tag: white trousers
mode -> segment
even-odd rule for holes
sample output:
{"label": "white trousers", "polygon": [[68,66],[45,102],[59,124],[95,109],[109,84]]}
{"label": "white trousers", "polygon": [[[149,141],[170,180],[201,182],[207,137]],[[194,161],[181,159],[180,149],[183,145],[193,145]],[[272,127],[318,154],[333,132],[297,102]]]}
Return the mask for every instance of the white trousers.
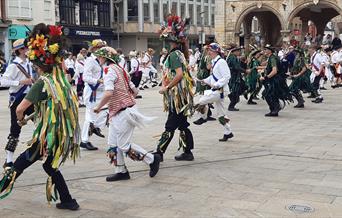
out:
{"label": "white trousers", "polygon": [[[204,94],[199,100],[198,104],[205,106],[205,110],[203,114],[201,113],[199,113],[201,118],[206,119],[207,119],[207,115],[208,105],[209,104],[215,103],[215,107],[216,111],[218,117],[224,117],[225,115],[224,102],[224,98],[221,98],[221,92],[219,91],[206,90],[204,93]],[[229,123],[226,123],[223,125],[224,129],[224,134],[227,135],[231,133],[232,132],[231,127]]]}
{"label": "white trousers", "polygon": [[87,84],[84,89],[83,98],[85,106],[86,104],[85,118],[82,130],[81,136],[81,140],[85,143],[89,141],[89,133],[88,135],[90,123],[94,124],[95,128],[104,128],[107,120],[107,116],[108,112],[106,110],[102,111],[98,114],[94,113],[94,111],[93,111],[97,104],[101,99],[103,95],[103,91],[97,91],[96,96],[96,102],[90,102],[91,89]]}
{"label": "white trousers", "polygon": [[140,146],[131,142],[131,138],[133,134],[135,127],[141,125],[141,120],[140,118],[144,119],[143,115],[138,112],[135,106],[131,108],[127,108],[125,111],[120,112],[110,119],[109,128],[108,143],[109,147],[113,147],[117,146],[117,165],[115,171],[117,173],[122,173],[127,172],[124,159],[124,153],[126,153],[131,149],[140,154],[145,155],[142,161],[149,165],[154,162],[154,156],[150,153],[149,153],[144,149]]}

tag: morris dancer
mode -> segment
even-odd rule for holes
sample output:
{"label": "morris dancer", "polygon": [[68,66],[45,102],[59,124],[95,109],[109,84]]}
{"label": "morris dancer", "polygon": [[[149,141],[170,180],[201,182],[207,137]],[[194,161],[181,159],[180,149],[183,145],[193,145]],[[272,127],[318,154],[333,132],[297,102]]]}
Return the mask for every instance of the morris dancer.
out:
{"label": "morris dancer", "polygon": [[[160,154],[163,161],[163,156],[174,135],[174,133],[177,128],[180,130],[179,143],[179,149],[183,148],[183,153],[174,157],[176,161],[192,161],[194,157],[191,151],[194,146],[193,137],[189,127],[190,125],[187,121],[187,117],[193,114],[193,92],[192,94],[193,82],[191,76],[187,70],[187,66],[186,57],[188,52],[187,47],[186,31],[189,24],[189,19],[183,21],[180,17],[169,15],[167,22],[167,26],[162,26],[161,31],[161,38],[166,40],[170,45],[170,50],[169,54],[166,58],[165,65],[165,73],[163,79],[163,86],[158,93],[163,94],[164,110],[168,112],[168,117],[165,126],[165,131],[163,132],[158,144],[156,153]],[[180,48],[181,46],[183,50],[183,53]]]}
{"label": "morris dancer", "polygon": [[312,92],[312,87],[310,82],[310,78],[311,70],[306,67],[304,51],[300,48],[297,48],[293,51],[295,51],[295,58],[293,67],[290,69],[292,81],[290,87],[289,85],[290,92],[296,99],[298,103],[293,107],[296,108],[304,108],[304,102],[305,102],[301,93],[300,90],[307,92]]}
{"label": "morris dancer", "polygon": [[325,69],[324,60],[319,50],[321,49],[314,45],[311,45],[308,50],[310,55],[310,61],[312,69],[312,72],[310,76],[311,81],[314,91],[314,96],[317,98],[314,100],[312,100],[312,102],[317,103],[321,103],[323,102],[323,98],[321,94],[320,87],[320,83],[325,74]]}
{"label": "morris dancer", "polygon": [[259,86],[260,85],[259,81],[260,75],[258,72],[258,67],[259,67],[261,63],[260,62],[261,50],[256,49],[252,51],[250,55],[251,58],[249,63],[248,64],[248,70],[246,71],[247,73],[246,80],[248,88],[248,92],[250,95],[248,99],[247,104],[254,105],[258,103],[252,100],[257,97],[257,95],[260,89]]}
{"label": "morris dancer", "polygon": [[124,162],[124,153],[133,160],[138,161],[143,161],[150,166],[150,171],[149,176],[154,177],[157,173],[159,169],[160,157],[158,154],[153,154],[149,153],[137,144],[131,143],[131,139],[135,127],[137,126],[141,127],[145,123],[152,119],[142,115],[137,109],[135,100],[134,99],[138,92],[138,90],[133,83],[129,81],[129,76],[123,68],[118,65],[119,61],[119,57],[115,49],[108,47],[104,47],[93,53],[97,56],[100,63],[104,68],[104,80],[105,92],[100,102],[94,110],[96,114],[99,113],[104,105],[108,104],[109,112],[109,131],[108,142],[109,148],[107,153],[112,162],[115,166],[115,174],[107,177],[106,180],[111,181],[126,180],[131,178]]}
{"label": "morris dancer", "polygon": [[200,81],[206,84],[212,88],[205,91],[203,96],[200,99],[198,105],[198,109],[201,108],[199,112],[203,120],[207,120],[207,112],[208,108],[207,104],[211,103],[215,103],[215,107],[217,111],[218,115],[218,119],[220,123],[224,128],[224,133],[223,138],[219,139],[219,141],[227,141],[228,139],[233,137],[229,122],[229,118],[225,115],[224,104],[223,106],[225,93],[229,92],[228,83],[231,76],[229,68],[226,61],[220,57],[222,52],[220,46],[216,43],[211,43],[208,47],[208,53],[212,61],[212,72],[210,76]]}
{"label": "morris dancer", "polygon": [[[9,98],[9,105],[11,117],[11,121],[10,132],[8,137],[8,141],[5,148],[6,152],[6,160],[3,166],[4,168],[13,166],[13,156],[19,141],[19,137],[21,132],[21,127],[18,125],[16,111],[17,107],[22,101],[25,97],[30,88],[33,83],[32,73],[32,69],[31,64],[27,58],[26,54],[27,52],[27,47],[25,46],[24,39],[17,39],[13,44],[13,50],[16,56],[11,64],[9,64],[6,70],[1,79],[1,87],[10,87],[9,90],[10,97]],[[29,106],[25,112],[25,116],[31,114],[34,110],[33,106]]]}
{"label": "morris dancer", "polygon": [[231,111],[238,111],[240,110],[235,107],[240,100],[239,96],[245,92],[247,88],[242,75],[245,71],[241,66],[240,60],[238,58],[241,54],[242,47],[238,47],[237,45],[232,45],[230,49],[230,54],[227,58],[227,62],[231,72],[231,77],[229,83],[230,94],[228,96],[230,100],[230,105],[229,103],[228,110]]}
{"label": "morris dancer", "polygon": [[[95,114],[93,110],[103,95],[104,90],[103,79],[103,72],[101,67],[96,57],[92,54],[86,58],[84,69],[83,78],[85,85],[83,96],[84,102],[86,106],[85,120],[83,125],[82,134],[82,141],[80,146],[88,150],[97,150],[98,148],[93,146],[91,142],[89,142],[89,138],[93,133],[99,136],[104,138],[104,136],[101,132],[101,128],[105,126],[107,118],[107,113],[103,109],[100,114]],[[95,52],[102,47],[106,46],[106,42],[100,39],[92,40],[90,51]]]}
{"label": "morris dancer", "polygon": [[292,98],[289,92],[289,89],[286,83],[286,77],[285,72],[282,72],[279,59],[274,53],[275,49],[269,45],[266,45],[264,52],[268,58],[267,63],[265,70],[265,74],[260,78],[264,85],[263,97],[264,97],[269,107],[270,111],[269,113],[265,114],[265,116],[270,117],[277,117],[280,110],[282,109],[280,105],[280,100],[284,102],[284,107],[286,101],[292,101]]}
{"label": "morris dancer", "polygon": [[28,41],[29,53],[29,58],[36,67],[40,78],[33,86],[24,99],[17,108],[16,113],[20,124],[25,124],[24,113],[33,103],[35,106],[35,115],[36,128],[33,133],[32,139],[28,143],[28,148],[17,158],[12,167],[5,170],[4,176],[0,182],[1,199],[10,194],[16,179],[29,167],[38,160],[44,159],[43,169],[49,176],[46,189],[47,199],[49,202],[53,199],[52,192],[54,185],[60,197],[61,202],[56,204],[57,209],[62,209],[77,210],[79,206],[75,199],[72,199],[65,181],[61,173],[58,168],[62,164],[70,157],[75,160],[79,153],[79,136],[80,130],[78,122],[78,107],[77,96],[61,68],[61,64],[63,60],[63,51],[65,47],[62,43],[62,34],[61,27],[53,26],[47,26],[41,23],[35,26],[32,31]]}

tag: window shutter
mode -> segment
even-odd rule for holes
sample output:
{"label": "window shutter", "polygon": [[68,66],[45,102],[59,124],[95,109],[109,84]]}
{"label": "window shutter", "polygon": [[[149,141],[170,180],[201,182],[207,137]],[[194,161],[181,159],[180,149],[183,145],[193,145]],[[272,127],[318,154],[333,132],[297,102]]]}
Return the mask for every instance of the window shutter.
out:
{"label": "window shutter", "polygon": [[19,17],[20,13],[19,15],[20,12],[19,11],[20,6],[19,8],[19,0],[8,0],[8,17]]}
{"label": "window shutter", "polygon": [[31,0],[20,0],[21,12],[20,17],[25,18],[31,18]]}

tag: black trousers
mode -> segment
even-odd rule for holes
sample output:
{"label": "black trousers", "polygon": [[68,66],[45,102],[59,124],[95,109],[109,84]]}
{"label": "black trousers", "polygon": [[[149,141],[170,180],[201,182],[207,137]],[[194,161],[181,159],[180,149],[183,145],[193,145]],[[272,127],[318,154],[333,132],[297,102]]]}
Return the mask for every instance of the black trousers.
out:
{"label": "black trousers", "polygon": [[[63,176],[59,170],[57,169],[53,169],[51,165],[51,164],[53,160],[53,156],[49,155],[43,164],[43,168],[46,173],[52,178],[52,182],[54,183],[57,190],[59,194],[61,202],[70,202],[72,199],[65,181]],[[14,163],[14,168],[17,173],[17,178],[22,174],[24,170],[31,166],[34,163],[42,157],[39,152],[39,148],[37,148],[38,144],[36,143],[29,148],[25,151],[18,157]]]}
{"label": "black trousers", "polygon": [[177,114],[176,111],[169,110],[168,117],[165,126],[165,130],[169,132],[173,132],[177,129],[181,131],[184,131],[186,139],[187,147],[183,149],[185,153],[189,153],[194,147],[193,137],[191,132],[189,128],[187,128],[191,125],[187,122],[187,117],[182,113]]}
{"label": "black trousers", "polygon": [[240,97],[238,93],[230,93],[228,96],[230,100],[229,106],[227,107],[231,108],[235,108],[235,105],[240,101]]}
{"label": "black trousers", "polygon": [[[21,131],[21,127],[18,125],[17,120],[16,110],[18,106],[24,98],[26,96],[22,96],[22,97],[15,100],[13,104],[12,104],[10,108],[11,118],[11,122],[10,131],[9,135],[15,138],[19,138]],[[34,111],[34,107],[32,104],[29,108],[28,107],[24,113],[24,115],[29,115],[33,113]]]}
{"label": "black trousers", "polygon": [[271,112],[279,112],[280,110],[280,103],[278,98],[274,96],[268,95],[269,96],[265,96],[265,99],[268,105]]}
{"label": "black trousers", "polygon": [[138,71],[140,72],[133,73],[131,77],[131,80],[133,84],[134,84],[136,88],[138,88],[141,80],[142,78],[142,72]]}

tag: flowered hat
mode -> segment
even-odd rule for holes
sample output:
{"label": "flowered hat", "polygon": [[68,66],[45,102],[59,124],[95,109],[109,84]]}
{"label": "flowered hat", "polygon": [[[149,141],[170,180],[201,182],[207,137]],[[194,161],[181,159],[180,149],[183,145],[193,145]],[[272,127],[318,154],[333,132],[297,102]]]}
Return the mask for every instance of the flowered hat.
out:
{"label": "flowered hat", "polygon": [[159,31],[160,37],[161,39],[179,43],[184,42],[187,38],[190,21],[190,17],[184,20],[183,21],[181,17],[173,15],[169,15],[167,18],[166,22],[162,23],[161,27]]}
{"label": "flowered hat", "polygon": [[115,63],[119,63],[120,62],[120,58],[118,53],[117,52],[114,48],[110,47],[106,46],[108,47],[103,47],[99,49],[95,52],[94,51],[94,55],[99,57],[103,57],[112,61]]}
{"label": "flowered hat", "polygon": [[89,42],[88,41],[89,48],[90,50],[94,50],[107,46],[107,42],[100,39],[94,39],[93,41]]}
{"label": "flowered hat", "polygon": [[264,47],[264,48],[273,52],[275,52],[275,48],[270,45],[271,44],[266,44]]}
{"label": "flowered hat", "polygon": [[27,44],[29,50],[28,53],[29,60],[36,64],[40,66],[46,66],[50,65],[59,64],[62,62],[62,57],[66,54],[61,47],[62,39],[61,41],[62,31],[62,26],[55,26],[51,25],[47,27],[49,32],[40,32],[36,34],[31,34],[28,39]]}

